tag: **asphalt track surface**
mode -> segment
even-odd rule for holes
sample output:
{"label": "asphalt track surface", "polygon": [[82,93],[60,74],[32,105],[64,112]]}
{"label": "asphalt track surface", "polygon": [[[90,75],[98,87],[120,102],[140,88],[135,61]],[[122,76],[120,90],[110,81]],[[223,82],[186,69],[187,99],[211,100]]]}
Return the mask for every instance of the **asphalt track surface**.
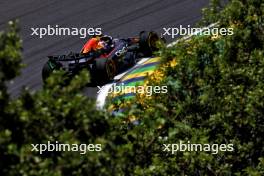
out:
{"label": "asphalt track surface", "polygon": [[[46,36],[41,39],[35,35],[31,35],[32,31],[31,28],[53,26],[58,25],[61,27],[75,27],[79,28],[84,27],[88,28],[93,27],[101,27],[103,33],[117,37],[127,37],[136,36],[141,30],[153,30],[159,33],[163,33],[163,27],[174,27],[193,25],[201,18],[201,9],[208,5],[208,0],[98,0],[94,1],[90,0],[51,0],[47,1],[41,0],[20,0],[16,1],[0,0],[0,30],[5,30],[8,20],[16,19],[20,20],[19,26],[20,26],[23,43],[23,63],[27,65],[22,71],[20,76],[13,80],[9,85],[9,92],[16,97],[24,86],[28,87],[32,91],[41,89],[42,86],[41,71],[43,65],[47,60],[47,55],[68,54],[71,50],[78,53],[87,39],[83,39],[78,36]],[[87,88],[86,93],[89,97],[96,97],[97,88]],[[165,38],[170,42],[172,38]]]}

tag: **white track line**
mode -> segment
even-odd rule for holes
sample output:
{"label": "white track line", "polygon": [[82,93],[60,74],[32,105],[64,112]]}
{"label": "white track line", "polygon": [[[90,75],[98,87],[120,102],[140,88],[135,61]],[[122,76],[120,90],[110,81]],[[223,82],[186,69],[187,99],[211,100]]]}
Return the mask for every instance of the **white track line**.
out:
{"label": "white track line", "polygon": [[96,107],[100,109],[102,109],[104,107],[106,98],[108,94],[109,90],[113,85],[113,83],[108,83],[110,84],[107,84],[103,86],[98,94],[96,101]]}

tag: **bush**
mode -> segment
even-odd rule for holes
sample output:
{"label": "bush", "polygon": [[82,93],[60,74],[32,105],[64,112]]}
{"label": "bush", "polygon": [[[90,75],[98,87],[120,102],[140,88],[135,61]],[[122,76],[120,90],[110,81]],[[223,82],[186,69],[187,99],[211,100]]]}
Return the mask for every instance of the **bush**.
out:
{"label": "bush", "polygon": [[[234,30],[234,35],[213,37],[204,36],[196,37],[189,41],[181,43],[171,49],[165,49],[161,54],[164,63],[157,72],[162,72],[162,80],[155,74],[149,79],[150,85],[167,85],[169,90],[168,94],[155,96],[150,99],[138,95],[137,102],[141,102],[136,106],[137,112],[136,116],[141,117],[144,113],[143,123],[150,125],[147,128],[153,128],[152,124],[156,124],[157,133],[168,136],[166,143],[179,143],[180,139],[186,142],[191,140],[191,143],[234,144],[234,152],[226,152],[213,155],[204,152],[196,153],[190,153],[186,152],[166,157],[153,155],[152,161],[158,161],[153,165],[151,174],[160,173],[173,173],[191,175],[229,175],[233,174],[242,175],[263,175],[263,145],[263,136],[264,132],[263,127],[263,100],[264,96],[263,71],[264,56],[263,51],[263,12],[262,8],[264,4],[258,1],[231,1],[226,7],[218,16],[220,16],[219,27],[232,27]],[[162,167],[165,172],[160,172]],[[161,124],[163,128],[158,128]],[[168,166],[164,167],[165,162]]]}
{"label": "bush", "polygon": [[[168,85],[168,94],[153,95],[150,99],[140,94],[130,109],[117,117],[113,117],[106,112],[96,110],[94,102],[81,94],[84,83],[89,80],[87,72],[83,72],[79,75],[68,86],[60,87],[63,81],[61,72],[56,73],[49,79],[46,87],[34,94],[24,90],[19,98],[10,101],[6,89],[5,82],[17,76],[20,65],[20,45],[15,26],[11,27],[10,32],[0,35],[0,76],[1,80],[0,109],[0,175],[260,175],[264,175],[263,142],[263,99],[264,81],[263,30],[263,3],[256,0],[249,1],[233,0],[221,12],[214,2],[213,10],[209,9],[204,11],[208,14],[203,22],[214,22],[219,19],[218,23],[219,27],[234,27],[234,36],[203,36],[195,37],[172,48],[165,48],[161,49],[162,64],[159,70],[148,79],[146,85]],[[77,152],[45,152],[41,154],[31,151],[31,144],[44,143],[48,141],[58,141],[64,143],[98,143],[102,144],[102,152],[88,152],[84,156]],[[164,144],[173,144],[181,142],[199,144],[234,144],[234,151],[220,152],[216,154],[209,152],[177,152],[173,154],[164,151]],[[129,118],[139,119],[140,123],[135,125],[126,122]]]}

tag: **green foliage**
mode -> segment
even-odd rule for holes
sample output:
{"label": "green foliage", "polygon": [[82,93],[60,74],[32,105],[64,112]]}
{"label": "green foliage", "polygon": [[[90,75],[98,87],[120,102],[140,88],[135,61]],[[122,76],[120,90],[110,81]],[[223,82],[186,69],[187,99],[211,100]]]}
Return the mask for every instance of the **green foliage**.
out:
{"label": "green foliage", "polygon": [[1,84],[2,82],[10,80],[19,74],[20,69],[21,65],[21,48],[22,50],[20,36],[19,38],[18,33],[17,22],[9,22],[8,30],[9,31],[5,33],[1,32],[0,35],[0,76]]}
{"label": "green foliage", "polygon": [[[8,101],[8,96],[5,84],[5,81],[9,81],[10,80],[19,74],[19,71],[21,67],[21,41],[18,35],[18,29],[16,23],[17,22],[10,22],[8,28],[8,32],[4,33],[5,32],[0,32],[0,117],[3,116],[4,107],[5,107]],[[0,122],[1,124],[1,120],[0,118]]]}
{"label": "green foliage", "polygon": [[63,73],[59,72],[48,80],[47,86],[43,90],[33,94],[24,91],[19,98],[11,102],[7,109],[8,113],[3,120],[5,129],[2,133],[1,142],[1,146],[5,146],[2,153],[5,162],[2,163],[2,172],[11,175],[66,175],[70,173],[74,175],[80,175],[83,169],[88,171],[94,167],[84,168],[89,163],[96,166],[96,160],[93,158],[98,158],[98,154],[93,152],[86,155],[82,155],[78,152],[62,152],[46,153],[42,155],[36,152],[32,152],[31,144],[46,143],[49,141],[53,142],[58,141],[62,143],[92,144],[97,143],[101,136],[108,131],[108,125],[107,118],[103,112],[99,112],[95,110],[95,105],[93,101],[88,99],[79,92],[84,85],[84,82],[88,81],[87,72],[83,72],[75,78],[69,86],[64,87],[60,87],[64,80],[62,78]]}
{"label": "green foliage", "polygon": [[[161,54],[163,60],[164,78],[161,82],[149,81],[151,85],[168,85],[168,93],[156,95],[146,99],[144,103],[137,100],[130,109],[117,117],[113,117],[106,112],[96,110],[94,102],[81,94],[81,90],[89,80],[88,72],[84,71],[74,78],[68,86],[61,86],[64,82],[62,72],[58,72],[48,79],[47,84],[43,89],[33,94],[26,90],[21,93],[20,97],[14,100],[9,100],[5,84],[9,80],[15,77],[19,72],[21,58],[20,51],[21,47],[16,27],[12,26],[8,32],[0,35],[0,74],[1,82],[0,106],[0,175],[257,175],[264,175],[263,141],[264,131],[263,115],[264,103],[264,85],[263,10],[264,4],[257,0],[247,1],[232,0],[220,13],[221,8],[213,1],[211,9],[207,9],[208,16],[203,19],[205,23],[219,21],[219,27],[234,27],[234,35],[215,38],[208,36],[201,36],[193,38],[187,42],[181,42],[171,49],[163,48]],[[46,152],[42,154],[31,151],[31,144],[44,143],[48,141],[58,141],[62,143],[98,143],[102,144],[102,152],[87,152],[84,156],[77,152]],[[214,154],[207,152],[178,152],[174,154],[163,152],[162,144],[172,144],[180,141],[205,144],[233,144],[235,150],[231,152],[221,152]],[[126,122],[129,117],[134,117],[140,120],[139,125],[133,125]],[[165,66],[174,59],[178,62],[176,66]]]}
{"label": "green foliage", "polygon": [[[0,152],[2,156],[0,158],[1,158],[0,165],[1,171],[3,167],[3,162],[5,158],[6,157],[2,157],[7,148],[7,145],[4,145],[7,138],[9,138],[11,134],[9,130],[6,128],[6,124],[9,120],[4,118],[6,118],[8,113],[6,112],[7,107],[9,104],[9,96],[7,92],[7,88],[5,84],[5,82],[10,80],[16,76],[18,75],[21,64],[20,65],[21,59],[21,42],[19,37],[17,33],[18,29],[16,23],[12,22],[10,22],[8,28],[8,32],[5,33],[1,32],[0,35]],[[7,160],[5,164],[10,164]]]}
{"label": "green foliage", "polygon": [[[157,129],[160,133],[168,136],[166,143],[177,143],[181,140],[197,143],[225,144],[230,143],[234,144],[235,152],[227,152],[216,155],[201,152],[199,153],[188,153],[186,152],[171,156],[163,157],[161,156],[163,163],[159,161],[151,168],[156,167],[151,173],[172,173],[191,175],[229,175],[233,174],[240,175],[263,175],[263,156],[264,116],[263,112],[264,106],[264,82],[264,75],[263,20],[263,4],[259,1],[233,1],[217,16],[221,17],[219,23],[220,27],[234,27],[234,35],[230,36],[220,36],[217,40],[209,36],[202,36],[194,38],[187,42],[183,42],[168,51],[166,48],[162,54],[163,62],[167,63],[176,57],[177,66],[167,68],[161,85],[168,85],[169,94],[155,96],[151,99],[145,101],[143,105],[139,104],[136,108],[143,109],[136,114],[139,116],[144,113],[143,123],[151,118],[151,123],[155,124],[162,120],[165,122],[162,129]],[[165,167],[163,161],[169,165],[169,169]],[[162,167],[165,172],[160,172]],[[157,156],[153,156],[154,161]]]}

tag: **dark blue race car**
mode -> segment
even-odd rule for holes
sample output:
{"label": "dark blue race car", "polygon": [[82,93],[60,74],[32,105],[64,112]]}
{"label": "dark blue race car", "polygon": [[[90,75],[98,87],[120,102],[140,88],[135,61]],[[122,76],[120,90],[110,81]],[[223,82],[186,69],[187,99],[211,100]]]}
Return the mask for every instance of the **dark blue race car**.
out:
{"label": "dark blue race car", "polygon": [[49,60],[44,64],[42,71],[42,77],[44,84],[46,80],[54,70],[59,70],[61,69],[65,71],[67,77],[70,78],[75,75],[79,73],[82,69],[86,69],[90,72],[91,78],[91,82],[96,85],[104,84],[110,81],[119,73],[133,66],[140,58],[152,56],[153,52],[157,50],[157,41],[164,41],[155,32],[151,32],[141,31],[138,37],[134,37],[123,39],[113,39],[109,36],[104,36],[100,37],[100,42],[104,44],[101,48],[96,50],[92,49],[88,52],[84,53],[83,50],[79,53],[71,53],[67,55],[52,56],[48,56]]}

